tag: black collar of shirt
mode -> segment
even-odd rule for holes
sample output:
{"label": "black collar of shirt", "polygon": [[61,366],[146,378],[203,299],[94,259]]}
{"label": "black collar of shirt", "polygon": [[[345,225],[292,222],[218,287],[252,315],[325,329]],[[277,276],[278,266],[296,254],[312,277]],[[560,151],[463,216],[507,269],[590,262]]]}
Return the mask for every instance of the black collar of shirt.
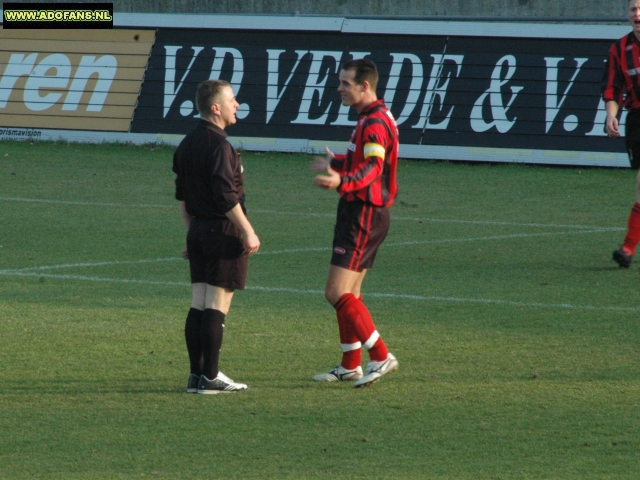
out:
{"label": "black collar of shirt", "polygon": [[371,110],[379,106],[384,104],[384,99],[377,99],[377,100],[373,102],[366,107],[361,111],[360,115],[364,115],[368,114]]}
{"label": "black collar of shirt", "polygon": [[208,129],[221,136],[224,138],[228,138],[228,134],[222,129],[209,121],[202,119],[200,119],[200,121],[198,125],[198,128],[204,128]]}

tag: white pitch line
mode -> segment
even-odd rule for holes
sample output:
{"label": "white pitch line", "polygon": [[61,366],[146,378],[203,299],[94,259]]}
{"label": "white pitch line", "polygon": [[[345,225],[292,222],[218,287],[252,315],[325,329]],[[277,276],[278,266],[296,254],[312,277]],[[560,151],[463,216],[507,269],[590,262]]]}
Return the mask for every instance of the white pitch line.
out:
{"label": "white pitch line", "polygon": [[[554,224],[510,222],[475,220],[447,219],[443,219],[427,217],[423,218],[417,217],[398,217],[392,216],[392,221],[409,221],[439,223],[450,223],[459,224],[482,225],[513,226],[522,227],[543,228],[547,227],[552,228],[601,229],[616,228],[614,227],[603,227],[588,225]],[[177,207],[170,205],[138,204],[107,203],[95,202],[84,202],[41,199],[10,197],[0,197],[0,201],[15,201],[35,203],[57,204],[83,206],[116,207],[147,208],[170,209],[176,209]],[[335,214],[325,213],[303,212],[286,212],[270,210],[255,209],[251,209],[250,213],[278,215],[335,218]]]}
{"label": "white pitch line", "polygon": [[[574,310],[625,312],[640,313],[640,307],[619,307],[584,305],[561,304],[534,302],[523,302],[492,299],[418,295],[371,292],[366,292],[365,297],[421,301],[452,303],[465,303],[534,308],[544,308]],[[190,287],[190,283],[184,282],[152,281],[83,276],[79,275],[66,275],[44,274],[33,272],[15,272],[11,275],[26,277],[33,277],[69,280],[147,285]],[[245,289],[265,292],[321,295],[325,292],[319,290],[307,290],[282,287],[271,287],[247,286]],[[1,270],[0,275],[5,273]]]}
{"label": "white pitch line", "polygon": [[135,264],[154,263],[171,261],[182,260],[182,257],[169,257],[167,258],[120,261],[110,261],[87,263],[66,264],[46,266],[29,267],[25,268],[0,270],[0,273],[20,272],[37,271],[51,270],[55,269],[72,268],[92,267],[107,266],[125,264]]}
{"label": "white pitch line", "polygon": [[57,200],[38,199],[26,198],[0,197],[0,200],[9,201],[15,201],[31,203],[62,204],[61,205],[89,206],[112,207],[120,207],[143,208],[177,209],[177,206],[146,204],[134,204],[112,203],[90,202],[67,201]]}
{"label": "white pitch line", "polygon": [[[521,227],[537,227],[564,228],[587,229],[600,229],[617,228],[615,227],[604,227],[589,225],[559,224],[530,223],[510,222],[477,220],[443,219],[428,217],[397,217],[392,215],[391,221],[413,221],[418,222],[447,223],[480,225],[512,226]],[[284,212],[269,210],[260,210],[252,209],[250,213],[255,213],[279,215],[305,216],[314,217],[320,217],[335,218],[335,214],[300,212]]]}
{"label": "white pitch line", "polygon": [[[612,228],[598,228],[590,230],[584,230],[561,232],[546,232],[526,234],[521,234],[499,235],[479,237],[456,238],[432,240],[396,242],[392,243],[383,243],[380,248],[396,247],[418,245],[456,243],[460,243],[480,241],[501,240],[522,238],[533,237],[550,236],[571,235],[620,231],[627,230],[624,228],[610,227]],[[310,248],[292,249],[277,251],[258,252],[256,255],[267,255],[291,253],[301,253],[323,251],[331,250],[327,247],[320,248]]]}
{"label": "white pitch line", "polygon": [[[624,230],[623,228],[603,228],[601,229],[572,231],[564,232],[547,232],[527,234],[518,234],[452,239],[429,240],[400,242],[384,244],[381,247],[399,247],[403,246],[468,242],[511,239],[531,237],[549,236],[570,235],[606,232]],[[110,261],[90,263],[65,264],[0,270],[0,274],[5,275],[18,274],[22,272],[32,272],[68,268],[94,267],[127,264],[159,263],[182,260],[182,257],[166,257],[168,258],[134,260],[124,261]],[[330,251],[330,247],[309,247],[311,248],[289,249],[273,251],[261,251],[254,255],[271,255]]]}
{"label": "white pitch line", "polygon": [[104,277],[98,277],[78,275],[66,275],[52,274],[33,272],[11,271],[0,271],[0,275],[23,277],[31,277],[46,278],[66,280],[74,280],[98,282],[113,283],[138,284],[143,285],[147,284],[152,285],[181,286],[189,286],[192,284],[185,282],[168,282],[162,281],[140,280],[124,279]]}
{"label": "white pitch line", "polygon": [[422,300],[437,301],[453,303],[471,303],[490,304],[519,307],[529,307],[552,308],[576,310],[607,311],[636,312],[640,312],[640,307],[618,307],[564,304],[550,304],[535,302],[521,302],[490,299],[481,299],[453,297],[431,296],[408,295],[402,294],[368,293],[364,293],[365,297],[391,298],[395,298],[407,300]]}
{"label": "white pitch line", "polygon": [[433,240],[417,241],[411,241],[383,244],[382,243],[381,248],[388,247],[419,245],[430,244],[453,243],[480,241],[498,240],[547,236],[574,235],[580,234],[597,233],[617,231],[627,230],[623,228],[613,228],[599,228],[591,230],[582,230],[562,232],[546,232],[526,234],[519,234],[501,235],[478,237]]}
{"label": "white pitch line", "polygon": [[590,225],[558,224],[528,223],[508,222],[495,221],[475,220],[446,219],[430,218],[408,217],[392,217],[392,220],[427,222],[438,223],[456,223],[461,224],[484,225],[509,226],[528,227],[570,228],[581,229],[602,229],[617,228],[615,227],[602,227]]}
{"label": "white pitch line", "polygon": [[255,209],[251,209],[249,212],[250,214],[254,213],[263,214],[277,215],[290,216],[299,216],[316,217],[331,218],[335,218],[335,213],[326,213],[304,212],[286,212],[269,210]]}

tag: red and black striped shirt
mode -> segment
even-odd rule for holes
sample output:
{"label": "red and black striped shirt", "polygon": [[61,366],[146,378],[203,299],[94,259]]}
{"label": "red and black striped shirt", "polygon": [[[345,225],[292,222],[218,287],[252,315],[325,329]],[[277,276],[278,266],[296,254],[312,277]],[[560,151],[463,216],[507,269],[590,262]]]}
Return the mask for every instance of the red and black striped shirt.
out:
{"label": "red and black striped shirt", "polygon": [[604,71],[601,88],[604,101],[613,101],[630,110],[640,109],[640,42],[632,32],[614,43],[610,48]]}
{"label": "red and black striped shirt", "polygon": [[367,106],[360,114],[357,125],[351,137],[347,154],[336,154],[330,166],[341,175],[341,182],[337,192],[347,201],[355,201],[359,200],[375,206],[386,207],[392,205],[397,193],[397,185],[396,178],[399,142],[397,125],[391,113],[384,104],[384,100],[380,99]]}

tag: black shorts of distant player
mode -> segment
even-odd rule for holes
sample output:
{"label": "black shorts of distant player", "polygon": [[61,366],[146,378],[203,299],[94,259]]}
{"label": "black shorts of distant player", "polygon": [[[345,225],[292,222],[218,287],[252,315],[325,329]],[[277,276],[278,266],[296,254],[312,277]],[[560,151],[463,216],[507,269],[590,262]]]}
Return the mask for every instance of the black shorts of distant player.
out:
{"label": "black shorts of distant player", "polygon": [[332,265],[359,272],[372,267],[379,247],[385,239],[389,229],[390,221],[389,209],[385,207],[378,207],[360,201],[348,202],[341,197],[338,205],[336,225],[334,230],[333,251],[331,262]]}
{"label": "black shorts of distant player", "polygon": [[248,263],[248,257],[244,255],[243,248],[240,238],[240,232],[234,224],[228,219],[202,219],[194,218],[190,226],[187,237],[187,247],[189,258],[191,283],[202,283],[232,290],[244,289],[246,279]]}
{"label": "black shorts of distant player", "polygon": [[640,110],[630,110],[627,116],[625,124],[625,137],[626,147],[632,169],[638,170],[640,167]]}

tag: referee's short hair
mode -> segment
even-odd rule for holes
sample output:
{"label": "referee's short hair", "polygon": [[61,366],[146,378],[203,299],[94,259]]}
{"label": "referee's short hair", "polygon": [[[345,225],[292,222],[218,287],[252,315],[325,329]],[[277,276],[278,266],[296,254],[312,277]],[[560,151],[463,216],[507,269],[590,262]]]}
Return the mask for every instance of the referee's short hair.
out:
{"label": "referee's short hair", "polygon": [[232,87],[229,82],[222,80],[206,80],[198,85],[196,96],[196,106],[201,116],[207,117],[211,116],[211,106],[215,103],[219,101],[219,97],[222,91],[226,87]]}
{"label": "referee's short hair", "polygon": [[379,76],[376,65],[373,61],[365,59],[358,59],[344,62],[341,67],[342,70],[355,70],[355,75],[354,79],[356,84],[360,85],[365,81],[367,81],[374,92],[376,91]]}

